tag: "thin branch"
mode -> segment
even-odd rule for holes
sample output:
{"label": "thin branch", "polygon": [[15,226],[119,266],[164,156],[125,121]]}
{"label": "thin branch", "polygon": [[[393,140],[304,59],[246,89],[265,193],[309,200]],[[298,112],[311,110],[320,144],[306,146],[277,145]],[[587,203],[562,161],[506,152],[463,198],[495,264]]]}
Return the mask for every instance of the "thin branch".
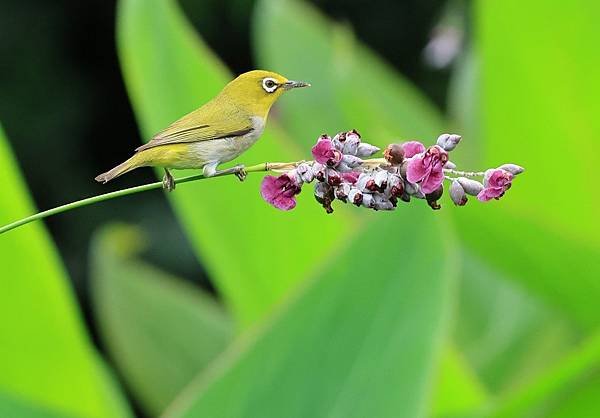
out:
{"label": "thin branch", "polygon": [[[162,181],[156,182],[115,191],[87,198],[66,204],[44,211],[29,216],[0,227],[0,234],[37,220],[43,219],[53,215],[100,202],[145,191],[162,188]],[[275,170],[284,167],[293,167],[294,163],[262,163],[244,168],[247,173],[258,172],[263,172],[271,170]],[[174,183],[179,184],[205,179],[204,174],[197,174],[176,179]]]}

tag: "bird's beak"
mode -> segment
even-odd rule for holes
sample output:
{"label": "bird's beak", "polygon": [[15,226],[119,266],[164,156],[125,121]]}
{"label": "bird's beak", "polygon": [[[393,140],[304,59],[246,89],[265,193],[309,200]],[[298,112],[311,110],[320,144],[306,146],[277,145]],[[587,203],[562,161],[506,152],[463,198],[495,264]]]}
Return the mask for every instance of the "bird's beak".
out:
{"label": "bird's beak", "polygon": [[306,82],[287,80],[283,85],[283,86],[285,90],[289,90],[295,88],[310,87],[311,85],[310,83],[306,83]]}

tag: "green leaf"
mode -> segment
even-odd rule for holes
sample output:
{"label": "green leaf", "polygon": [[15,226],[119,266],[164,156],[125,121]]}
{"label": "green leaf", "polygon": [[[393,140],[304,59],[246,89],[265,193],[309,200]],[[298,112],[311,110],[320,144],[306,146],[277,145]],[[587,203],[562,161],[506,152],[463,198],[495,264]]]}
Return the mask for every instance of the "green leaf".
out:
{"label": "green leaf", "polygon": [[439,369],[439,378],[434,395],[433,410],[432,415],[436,417],[454,417],[480,409],[488,400],[488,395],[486,387],[480,382],[475,371],[471,369],[467,361],[455,346],[449,346],[444,350]]}
{"label": "green leaf", "polygon": [[23,400],[14,398],[1,391],[0,392],[0,416],[8,418],[77,418],[73,415],[68,415],[62,414],[39,407],[39,406],[24,402]]}
{"label": "green leaf", "polygon": [[232,322],[212,298],[188,284],[136,259],[136,254],[143,243],[143,238],[137,229],[120,225],[104,228],[96,237],[92,250],[93,261],[92,272],[93,301],[100,328],[102,338],[125,380],[140,403],[150,416],[158,416],[195,374],[205,368],[228,344],[233,330]]}
{"label": "green leaf", "polygon": [[[527,172],[515,180],[514,186],[503,200],[462,210],[459,215],[466,241],[471,249],[495,268],[520,282],[530,290],[569,315],[584,329],[593,329],[600,322],[600,311],[595,306],[600,294],[600,263],[589,262],[600,258],[600,236],[597,232],[597,207],[600,199],[594,191],[595,181],[594,171],[600,162],[600,154],[591,151],[600,133],[600,120],[597,116],[600,111],[600,80],[596,76],[600,55],[589,52],[595,50],[600,31],[595,18],[600,11],[600,3],[589,1],[559,2],[509,0],[500,2],[477,2],[476,21],[477,50],[481,64],[481,125],[478,130],[484,143],[477,159],[484,166],[495,166],[507,162],[513,162],[526,166]],[[555,26],[547,22],[561,22]]]}
{"label": "green leaf", "polygon": [[[551,411],[559,405],[566,400],[564,408],[570,404],[568,396],[576,396],[578,388],[583,391],[578,395],[587,399],[589,390],[598,387],[598,376],[600,376],[600,332],[595,332],[577,347],[551,366],[548,370],[537,379],[519,390],[500,400],[497,406],[488,416],[496,418],[507,418],[548,416]],[[600,411],[597,401],[597,391],[596,393],[596,402],[588,410],[588,416],[597,416]]]}
{"label": "green leaf", "polygon": [[368,141],[383,147],[401,137],[418,137],[425,141],[434,141],[442,128],[442,119],[438,111],[409,83],[367,48],[355,40],[348,29],[327,19],[307,4],[293,0],[263,0],[258,2],[254,17],[254,36],[259,61],[262,66],[275,69],[293,77],[310,81],[313,85],[309,92],[295,100],[282,103],[282,119],[287,129],[308,146],[313,144],[316,136],[324,132],[333,134],[339,131],[357,128]]}
{"label": "green leaf", "polygon": [[547,306],[520,288],[509,278],[495,271],[471,253],[467,252],[463,254],[463,279],[460,286],[457,317],[455,323],[454,340],[467,361],[475,369],[481,380],[494,395],[499,395],[530,382],[546,369],[548,365],[558,360],[570,350],[578,337],[571,322],[565,319],[557,310]]}
{"label": "green leaf", "polygon": [[[332,417],[421,417],[426,415],[432,375],[444,332],[451,278],[456,269],[449,250],[440,239],[430,240],[434,227],[431,213],[408,207],[405,213],[410,222],[402,222],[393,214],[379,214],[370,228],[353,240],[339,257],[331,260],[303,292],[290,301],[289,308],[267,321],[265,327],[247,334],[206,374],[202,376],[180,397],[165,417],[171,418],[190,417]],[[422,263],[424,254],[435,254],[436,263]]]}
{"label": "green leaf", "polygon": [[[237,322],[245,326],[266,313],[282,296],[314,269],[316,264],[350,233],[342,212],[335,217],[327,217],[318,205],[300,203],[294,214],[278,211],[264,202],[259,195],[260,175],[251,176],[242,184],[231,178],[219,178],[182,186],[169,196],[203,263],[231,308]],[[118,39],[119,53],[126,83],[143,135],[147,138],[177,118],[199,106],[215,95],[230,78],[226,69],[195,34],[172,0],[120,0],[118,17]],[[295,144],[272,127],[256,145],[238,160],[243,163],[305,159],[311,154],[308,148],[299,151]],[[305,91],[297,91],[283,97],[282,102],[300,100]],[[307,238],[307,232],[319,230],[318,244]],[[299,197],[311,201],[310,191]]]}
{"label": "green leaf", "polygon": [[[41,406],[82,417],[123,417],[130,416],[116,389],[112,387],[85,330],[63,267],[51,242],[42,224],[25,225],[0,237],[0,253],[2,257],[2,267],[0,301],[0,390]],[[3,168],[3,189],[0,195],[0,223],[5,223],[32,213],[34,209],[3,133],[0,127],[0,164]]]}

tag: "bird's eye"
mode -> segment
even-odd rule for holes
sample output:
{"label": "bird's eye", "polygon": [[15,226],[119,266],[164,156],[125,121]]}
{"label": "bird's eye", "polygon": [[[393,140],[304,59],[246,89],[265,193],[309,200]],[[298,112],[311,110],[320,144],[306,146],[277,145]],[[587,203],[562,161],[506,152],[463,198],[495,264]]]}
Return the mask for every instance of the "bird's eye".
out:
{"label": "bird's eye", "polygon": [[271,78],[264,78],[262,82],[262,86],[265,91],[269,93],[273,92],[277,89],[278,85],[277,81]]}

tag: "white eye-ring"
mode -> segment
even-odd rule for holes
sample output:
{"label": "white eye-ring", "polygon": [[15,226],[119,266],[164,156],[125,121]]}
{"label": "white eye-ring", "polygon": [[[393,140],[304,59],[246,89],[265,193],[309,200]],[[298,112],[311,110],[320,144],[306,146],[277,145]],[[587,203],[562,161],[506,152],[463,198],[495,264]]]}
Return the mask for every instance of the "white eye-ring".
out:
{"label": "white eye-ring", "polygon": [[264,78],[262,81],[262,86],[265,91],[269,93],[271,93],[275,91],[279,86],[276,80],[272,78]]}

